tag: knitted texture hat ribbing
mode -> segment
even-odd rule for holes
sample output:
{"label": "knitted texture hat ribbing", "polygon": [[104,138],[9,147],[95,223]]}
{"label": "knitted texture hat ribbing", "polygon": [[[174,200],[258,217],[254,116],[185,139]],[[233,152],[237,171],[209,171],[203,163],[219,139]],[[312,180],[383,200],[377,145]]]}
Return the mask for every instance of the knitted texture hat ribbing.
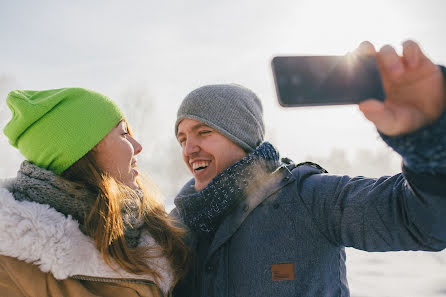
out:
{"label": "knitted texture hat ribbing", "polygon": [[18,149],[27,160],[42,168],[50,170],[59,175],[83,156],[105,137],[124,117],[118,106],[105,96],[89,90],[78,88],[65,88],[61,89],[38,91],[18,90],[10,92],[7,98],[7,103],[12,112],[12,118],[4,129],[4,133],[9,139],[10,144]]}
{"label": "knitted texture hat ribbing", "polygon": [[177,135],[179,123],[184,119],[188,118],[199,121],[215,129],[248,152],[254,151],[263,141],[264,137],[263,108],[260,101],[256,95],[248,89],[237,85],[223,85],[209,85],[198,88],[187,95],[183,101],[177,113],[177,118],[175,126],[175,135]]}

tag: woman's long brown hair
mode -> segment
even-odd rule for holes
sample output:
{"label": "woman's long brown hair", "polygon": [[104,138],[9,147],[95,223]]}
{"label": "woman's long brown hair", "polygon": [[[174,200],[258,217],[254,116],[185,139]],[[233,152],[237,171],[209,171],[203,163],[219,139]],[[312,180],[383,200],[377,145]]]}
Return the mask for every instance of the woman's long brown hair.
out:
{"label": "woman's long brown hair", "polygon": [[[159,279],[160,275],[147,264],[150,259],[161,255],[167,258],[175,275],[174,283],[184,276],[187,270],[188,258],[187,248],[182,239],[185,231],[167,215],[163,205],[159,200],[159,193],[156,187],[146,178],[138,177],[137,182],[143,193],[143,198],[138,197],[134,191],[119,182],[100,169],[94,159],[94,153],[90,151],[64,172],[62,176],[72,181],[82,184],[96,194],[96,199],[94,205],[85,220],[84,224],[89,235],[95,240],[96,246],[107,263],[115,262],[125,271],[136,274],[149,274]],[[124,226],[121,211],[124,200],[129,198],[141,200],[140,209],[140,215],[146,223],[146,229],[160,246],[158,250],[148,247],[128,248],[124,236]]]}

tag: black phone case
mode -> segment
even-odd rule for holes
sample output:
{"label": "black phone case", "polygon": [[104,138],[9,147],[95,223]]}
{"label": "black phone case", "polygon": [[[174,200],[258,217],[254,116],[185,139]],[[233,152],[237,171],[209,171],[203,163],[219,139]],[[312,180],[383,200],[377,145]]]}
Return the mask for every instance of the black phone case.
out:
{"label": "black phone case", "polygon": [[380,76],[375,57],[345,55],[347,56],[282,56],[274,57],[272,61],[272,69],[279,103],[284,107],[297,106],[352,104],[368,99],[373,98],[383,101],[385,97]]}

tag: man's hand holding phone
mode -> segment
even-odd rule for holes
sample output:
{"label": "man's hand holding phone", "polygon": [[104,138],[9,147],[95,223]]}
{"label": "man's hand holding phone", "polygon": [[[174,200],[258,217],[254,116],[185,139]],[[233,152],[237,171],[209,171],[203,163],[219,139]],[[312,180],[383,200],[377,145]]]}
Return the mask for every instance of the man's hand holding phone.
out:
{"label": "man's hand holding phone", "polygon": [[412,41],[403,42],[403,53],[400,57],[391,46],[386,45],[377,53],[372,43],[365,41],[354,52],[344,56],[279,56],[271,60],[278,98],[281,105],[286,106],[302,106],[352,104],[357,103],[367,119],[373,122],[379,131],[385,135],[392,136],[410,133],[434,121],[446,110],[446,89],[444,79],[440,67],[431,62],[422,52],[418,44]]}
{"label": "man's hand holding phone", "polygon": [[430,61],[423,53],[418,45],[412,41],[405,41],[403,45],[403,53],[400,57],[391,46],[385,45],[378,53],[370,42],[363,42],[356,51],[361,55],[376,56],[377,62],[386,96],[384,101],[368,100],[359,103],[359,107],[367,119],[373,122],[379,131],[385,135],[392,136],[410,133],[436,120],[446,109],[446,91],[444,78],[439,67]]}

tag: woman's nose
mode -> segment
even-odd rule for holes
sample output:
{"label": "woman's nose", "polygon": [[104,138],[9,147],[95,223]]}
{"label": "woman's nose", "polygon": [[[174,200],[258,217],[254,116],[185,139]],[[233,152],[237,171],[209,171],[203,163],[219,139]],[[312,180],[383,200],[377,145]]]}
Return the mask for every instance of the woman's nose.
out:
{"label": "woman's nose", "polygon": [[139,154],[142,150],[142,146],[139,142],[132,138],[133,142],[132,140],[132,144],[134,149],[134,155],[135,155]]}

